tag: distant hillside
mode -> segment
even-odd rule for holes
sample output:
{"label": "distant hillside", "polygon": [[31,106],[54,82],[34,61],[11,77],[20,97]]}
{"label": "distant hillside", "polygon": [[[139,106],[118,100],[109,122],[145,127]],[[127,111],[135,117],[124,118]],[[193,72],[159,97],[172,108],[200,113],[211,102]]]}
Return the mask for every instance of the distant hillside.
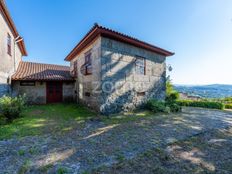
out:
{"label": "distant hillside", "polygon": [[197,86],[179,85],[174,85],[174,87],[177,91],[189,94],[189,95],[193,95],[200,96],[204,98],[217,98],[232,97],[232,85],[224,85],[215,84],[211,85],[207,85]]}

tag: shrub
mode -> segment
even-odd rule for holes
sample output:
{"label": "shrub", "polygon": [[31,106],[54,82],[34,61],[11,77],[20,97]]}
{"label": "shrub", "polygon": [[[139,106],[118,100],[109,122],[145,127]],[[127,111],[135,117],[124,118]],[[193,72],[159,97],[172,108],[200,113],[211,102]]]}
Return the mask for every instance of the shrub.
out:
{"label": "shrub", "polygon": [[171,94],[167,95],[165,101],[168,103],[172,103],[179,99],[179,93],[177,92],[172,92],[174,93],[169,93]]}
{"label": "shrub", "polygon": [[170,110],[167,106],[166,108],[165,102],[154,100],[149,100],[146,105],[146,107],[147,109],[152,111],[153,112],[157,113],[158,112],[170,112]]}
{"label": "shrub", "polygon": [[205,101],[200,101],[184,100],[179,100],[178,103],[182,106],[198,107],[206,108],[217,109],[224,109],[224,104],[219,102]]}
{"label": "shrub", "polygon": [[175,92],[172,92],[168,94],[167,95],[165,101],[166,102],[165,105],[170,108],[170,111],[173,112],[179,112],[183,109],[182,108],[179,104],[180,103],[175,102],[179,99],[179,93],[174,91]]}
{"label": "shrub", "polygon": [[232,109],[232,104],[225,104],[225,108],[228,109]]}
{"label": "shrub", "polygon": [[8,119],[6,120],[11,120],[19,117],[25,105],[25,96],[12,97],[8,96],[4,96],[0,98],[0,107],[1,113]]}
{"label": "shrub", "polygon": [[167,105],[170,109],[171,112],[181,112],[182,108],[181,105],[180,105],[176,102],[171,103],[167,104]]}

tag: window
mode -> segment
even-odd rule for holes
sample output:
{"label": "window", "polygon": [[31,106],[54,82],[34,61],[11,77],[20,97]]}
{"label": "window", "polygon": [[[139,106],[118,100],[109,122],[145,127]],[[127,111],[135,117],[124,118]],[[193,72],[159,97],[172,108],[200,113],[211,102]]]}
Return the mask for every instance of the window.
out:
{"label": "window", "polygon": [[77,77],[77,60],[73,62],[73,68],[72,73],[73,77]]}
{"label": "window", "polygon": [[90,95],[90,92],[85,92],[85,96],[90,97],[91,93]]}
{"label": "window", "polygon": [[146,75],[145,74],[146,68],[145,65],[146,67],[145,62],[145,58],[141,57],[137,57],[135,63],[135,70],[136,74]]}
{"label": "window", "polygon": [[137,92],[137,96],[141,96],[139,97],[145,96],[145,92]]}
{"label": "window", "polygon": [[20,86],[35,86],[35,81],[21,81],[20,84]]}
{"label": "window", "polygon": [[91,53],[89,50],[85,55],[85,62],[83,66],[82,64],[81,71],[84,76],[85,75],[91,75],[92,73],[92,64]]}
{"label": "window", "polygon": [[11,44],[12,40],[11,42],[11,37],[8,33],[7,40],[7,52],[11,57]]}

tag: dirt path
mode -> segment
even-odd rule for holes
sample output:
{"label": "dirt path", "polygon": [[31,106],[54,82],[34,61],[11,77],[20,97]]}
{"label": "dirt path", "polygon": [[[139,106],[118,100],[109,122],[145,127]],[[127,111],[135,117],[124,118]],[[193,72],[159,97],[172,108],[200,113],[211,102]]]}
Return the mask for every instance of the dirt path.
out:
{"label": "dirt path", "polygon": [[[54,173],[58,172],[75,173],[82,173],[85,171],[94,171],[93,169],[106,167],[106,171],[111,169],[114,165],[124,161],[126,165],[128,161],[139,158],[141,154],[153,149],[160,149],[171,156],[173,153],[173,158],[178,158],[178,152],[180,157],[183,156],[173,147],[178,146],[178,142],[187,142],[189,138],[195,136],[214,131],[221,131],[232,126],[232,114],[229,112],[223,112],[215,110],[210,110],[191,108],[185,108],[182,113],[176,114],[154,116],[127,122],[123,122],[118,124],[112,124],[100,122],[90,121],[75,130],[63,135],[48,135],[32,137],[28,137],[20,139],[11,139],[7,141],[0,141],[0,166],[1,172],[15,173],[19,172],[24,173]],[[213,155],[211,161],[215,171],[218,166],[214,164],[218,159]],[[228,159],[232,158],[231,154],[227,152]],[[231,147],[231,141],[225,139]],[[205,146],[201,151],[208,150]],[[218,148],[216,153],[220,153],[220,148]],[[181,164],[179,168],[181,172]],[[224,171],[232,171],[228,169]],[[214,139],[212,134],[211,139]]]}

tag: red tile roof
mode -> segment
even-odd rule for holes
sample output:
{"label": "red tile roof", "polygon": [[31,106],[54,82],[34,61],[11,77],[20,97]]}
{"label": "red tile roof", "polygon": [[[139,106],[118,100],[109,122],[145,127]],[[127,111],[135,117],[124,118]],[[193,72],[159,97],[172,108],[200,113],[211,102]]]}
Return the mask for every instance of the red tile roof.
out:
{"label": "red tile roof", "polygon": [[19,44],[18,45],[21,52],[23,56],[27,56],[27,52],[25,46],[24,41],[21,36],[20,36],[12,19],[8,10],[7,9],[6,5],[4,1],[5,0],[0,0],[0,11],[2,14],[7,23],[10,28],[10,29],[12,32],[15,39],[18,38],[16,39],[21,41],[17,43]]}
{"label": "red tile roof", "polygon": [[96,38],[100,36],[106,37],[109,38],[126,43],[133,45],[137,47],[145,49],[156,53],[162,55],[166,56],[170,56],[174,55],[174,53],[150,44],[139,40],[135,38],[129,36],[110,29],[102,26],[100,26],[97,24],[94,25],[94,26],[84,37],[69,54],[65,59],[66,61],[70,61],[71,60],[79,53],[89,44]]}
{"label": "red tile roof", "polygon": [[12,80],[29,80],[48,81],[52,80],[57,81],[68,81],[73,80],[73,79],[70,74],[70,68],[67,66],[54,65],[50,64],[45,64],[29,62],[20,62],[19,66],[16,72],[12,77]]}

